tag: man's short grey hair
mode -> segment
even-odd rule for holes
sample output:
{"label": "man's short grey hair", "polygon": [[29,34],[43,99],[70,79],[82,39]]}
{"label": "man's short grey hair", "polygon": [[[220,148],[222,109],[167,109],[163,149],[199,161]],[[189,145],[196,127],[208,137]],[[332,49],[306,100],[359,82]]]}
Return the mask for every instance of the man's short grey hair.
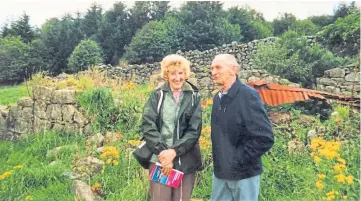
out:
{"label": "man's short grey hair", "polygon": [[229,66],[238,68],[237,69],[237,75],[240,69],[240,67],[238,63],[236,57],[235,59],[234,55],[228,54],[219,54],[215,56],[215,59],[220,59],[224,60],[224,62]]}

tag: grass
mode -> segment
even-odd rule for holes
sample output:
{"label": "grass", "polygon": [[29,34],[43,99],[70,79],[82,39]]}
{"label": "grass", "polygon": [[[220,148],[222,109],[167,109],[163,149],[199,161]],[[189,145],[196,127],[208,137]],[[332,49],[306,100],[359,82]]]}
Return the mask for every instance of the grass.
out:
{"label": "grass", "polygon": [[[12,174],[8,177],[0,181],[0,198],[6,198],[6,200],[24,200],[26,196],[30,195],[33,200],[49,200],[49,195],[52,200],[74,200],[73,196],[71,192],[71,181],[62,175],[63,173],[71,170],[71,163],[75,153],[73,152],[60,152],[56,157],[58,162],[54,165],[49,165],[50,162],[54,160],[54,158],[45,156],[48,151],[56,147],[66,145],[77,145],[85,147],[84,138],[80,136],[62,134],[53,132],[46,132],[35,135],[31,135],[20,141],[14,142],[0,141],[0,152],[2,156],[0,159],[0,171],[1,173],[12,170]],[[21,168],[15,168],[19,166],[20,164]]]}
{"label": "grass", "polygon": [[4,87],[0,87],[0,105],[7,105],[14,104],[22,97],[24,97],[29,96],[25,85],[21,84],[21,85],[8,86]]}
{"label": "grass", "polygon": [[[24,200],[26,196],[30,196],[34,200],[75,200],[71,188],[71,180],[62,175],[65,172],[71,171],[71,163],[76,157],[75,151],[69,148],[55,156],[50,157],[46,156],[47,151],[59,146],[71,147],[77,145],[81,151],[80,155],[84,156],[86,147],[85,136],[61,134],[53,132],[47,132],[30,136],[20,141],[14,142],[0,141],[0,173],[13,169],[12,175],[0,181],[0,198],[6,198],[6,200]],[[260,200],[282,200],[286,201],[297,200],[321,200],[322,194],[314,187],[317,173],[310,157],[306,155],[292,156],[288,154],[286,143],[290,140],[285,137],[277,137],[276,143],[270,152],[263,157],[264,172],[261,177],[261,183]],[[104,200],[125,200],[129,201],[148,200],[148,181],[144,171],[136,162],[131,155],[131,150],[124,139],[109,145],[117,148],[120,153],[117,165],[110,164],[106,165],[105,170],[89,179],[83,180],[92,186],[97,183],[101,185]],[[212,187],[212,165],[205,167],[202,173],[197,175],[196,185],[192,197],[206,200],[210,198]],[[359,178],[359,144],[355,142],[343,147],[341,154],[348,162],[349,170],[355,178]],[[352,188],[353,192],[348,192],[350,199],[357,199],[359,194],[359,184],[356,180]],[[49,166],[50,161],[59,161],[53,166]],[[23,165],[21,169],[14,169],[18,165]],[[99,159],[99,154],[92,154]]]}
{"label": "grass", "polygon": [[[102,125],[110,126],[112,131],[122,133],[122,139],[106,145],[117,149],[116,162],[107,164],[107,158],[103,158],[97,153],[92,150],[87,152],[87,136],[52,132],[47,132],[30,135],[19,141],[12,142],[0,141],[0,175],[12,169],[10,176],[0,180],[0,200],[26,200],[28,195],[34,200],[74,200],[74,195],[71,191],[72,181],[62,174],[71,171],[73,161],[80,157],[84,157],[89,154],[102,160],[106,163],[103,171],[83,180],[91,186],[100,186],[98,191],[103,200],[119,200],[130,201],[149,200],[148,191],[149,191],[147,174],[137,163],[131,154],[132,149],[127,140],[139,138],[140,134],[138,130],[143,105],[147,99],[151,90],[145,85],[140,85],[111,95],[121,102],[114,104],[117,108],[116,117],[117,121],[112,125],[107,115],[103,115],[107,107],[101,108],[93,114],[97,117],[102,117],[104,121]],[[298,118],[300,111],[296,111],[291,121],[287,126],[292,128],[295,132],[293,137],[284,134],[282,129],[274,129],[276,140],[271,150],[263,156],[263,163],[264,171],[261,177],[260,201],[277,200],[285,201],[302,200],[325,200],[328,189],[337,188],[342,189],[338,183],[325,183],[327,189],[321,190],[316,188],[317,175],[319,170],[315,164],[308,150],[298,155],[289,155],[287,143],[292,140],[300,140],[304,142],[305,134],[310,128],[301,124]],[[347,194],[349,200],[358,200],[360,191],[359,179],[360,175],[359,165],[360,161],[360,140],[358,131],[359,117],[348,119],[342,116],[324,122],[316,121],[328,129],[327,137],[333,136],[335,122],[343,122],[339,128],[339,132],[345,132],[353,138],[341,146],[340,154],[347,162],[348,173],[354,177],[354,184],[347,184]],[[198,172],[192,197],[209,201],[212,189],[212,161],[210,148],[202,150],[205,168],[202,172]],[[210,104],[203,110],[203,127],[210,127]],[[94,96],[94,91],[88,91],[89,100],[106,100],[106,95]],[[96,108],[96,104],[84,98],[81,105],[86,109]],[[47,156],[48,151],[59,146],[65,147],[57,155]],[[58,161],[54,166],[48,165],[53,161]],[[331,165],[329,169],[324,171],[333,170]],[[342,114],[342,108],[337,110]],[[19,164],[23,168],[16,168]],[[112,109],[115,110],[112,102]]]}

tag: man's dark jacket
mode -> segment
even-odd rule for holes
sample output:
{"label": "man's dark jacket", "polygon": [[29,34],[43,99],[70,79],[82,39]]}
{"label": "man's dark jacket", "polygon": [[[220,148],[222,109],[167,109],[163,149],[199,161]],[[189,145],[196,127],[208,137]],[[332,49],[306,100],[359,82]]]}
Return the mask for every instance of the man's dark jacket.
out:
{"label": "man's dark jacket", "polygon": [[212,151],[214,164],[214,173],[216,177],[220,179],[239,180],[249,178],[253,176],[260,175],[263,171],[262,167],[261,156],[271,148],[274,142],[274,137],[271,125],[257,91],[242,83],[237,79],[230,88],[227,93],[220,98],[218,93],[214,96],[211,120]]}

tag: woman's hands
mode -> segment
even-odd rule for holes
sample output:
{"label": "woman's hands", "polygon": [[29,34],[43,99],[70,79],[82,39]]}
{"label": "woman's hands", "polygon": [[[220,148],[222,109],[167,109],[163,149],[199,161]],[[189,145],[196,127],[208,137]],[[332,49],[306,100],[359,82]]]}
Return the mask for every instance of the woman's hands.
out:
{"label": "woman's hands", "polygon": [[173,161],[176,156],[176,153],[174,149],[166,149],[168,150],[163,150],[158,156],[158,158],[162,166],[162,170],[161,170],[164,175],[168,176],[170,173],[173,167]]}

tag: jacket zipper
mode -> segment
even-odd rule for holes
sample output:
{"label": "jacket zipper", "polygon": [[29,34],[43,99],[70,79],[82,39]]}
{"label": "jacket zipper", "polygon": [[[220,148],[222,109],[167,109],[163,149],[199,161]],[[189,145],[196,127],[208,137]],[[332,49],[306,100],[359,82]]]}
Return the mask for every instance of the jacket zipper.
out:
{"label": "jacket zipper", "polygon": [[[179,120],[178,118],[177,125],[177,135],[178,141],[180,139],[179,134]],[[180,167],[181,165],[181,158],[179,155],[179,160],[178,160]]]}

